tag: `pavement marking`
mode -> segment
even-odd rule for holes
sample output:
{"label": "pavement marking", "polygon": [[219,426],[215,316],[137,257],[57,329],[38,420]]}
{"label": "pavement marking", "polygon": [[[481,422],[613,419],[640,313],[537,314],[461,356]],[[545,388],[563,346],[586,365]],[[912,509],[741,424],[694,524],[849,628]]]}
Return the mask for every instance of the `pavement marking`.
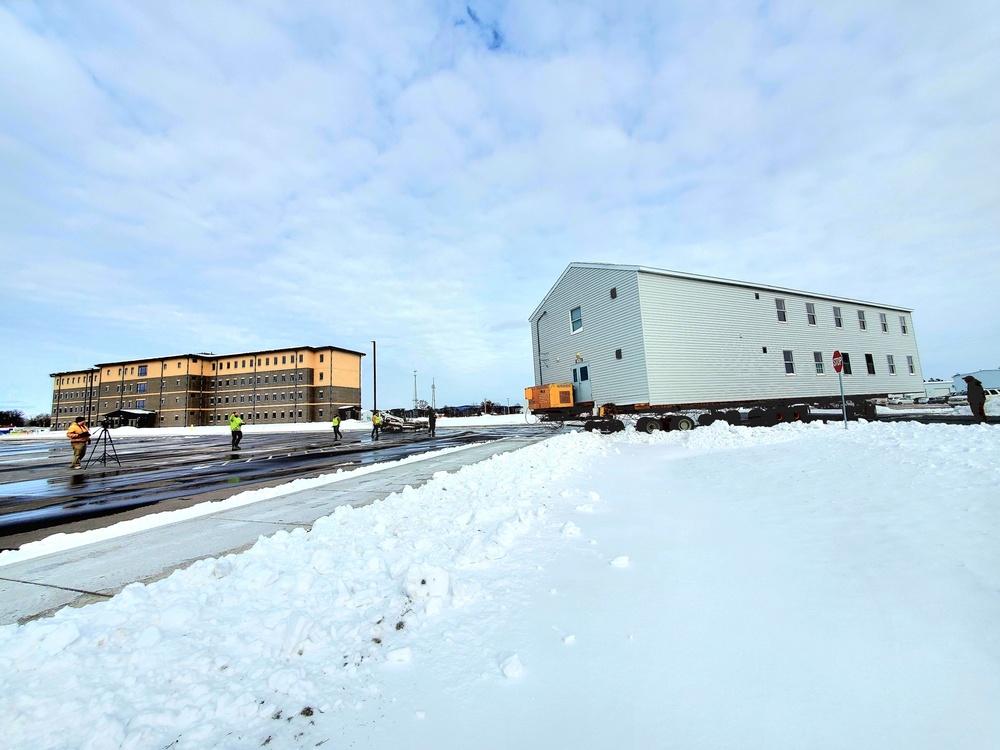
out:
{"label": "pavement marking", "polygon": [[0,577],[0,581],[4,581],[29,585],[38,586],[44,588],[54,589],[77,593],[86,594],[110,599],[115,595],[69,587],[60,586],[53,584],[49,584],[12,578]]}

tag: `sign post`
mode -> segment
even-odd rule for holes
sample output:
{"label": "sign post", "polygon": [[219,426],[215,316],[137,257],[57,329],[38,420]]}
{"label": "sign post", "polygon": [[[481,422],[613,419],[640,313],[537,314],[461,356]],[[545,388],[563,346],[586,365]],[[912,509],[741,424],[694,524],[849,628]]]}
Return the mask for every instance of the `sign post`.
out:
{"label": "sign post", "polygon": [[845,429],[847,429],[847,420],[846,403],[844,394],[842,374],[843,364],[843,358],[839,350],[835,350],[832,359],[833,366],[838,375],[841,395],[842,407],[842,412]]}

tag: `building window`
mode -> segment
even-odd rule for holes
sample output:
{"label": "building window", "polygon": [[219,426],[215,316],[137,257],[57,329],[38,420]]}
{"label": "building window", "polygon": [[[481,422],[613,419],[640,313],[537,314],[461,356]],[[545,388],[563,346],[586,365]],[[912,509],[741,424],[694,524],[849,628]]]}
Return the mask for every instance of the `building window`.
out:
{"label": "building window", "polygon": [[299,381],[303,381],[304,377],[303,373],[299,373],[298,375],[298,379]]}
{"label": "building window", "polygon": [[319,374],[319,381],[323,381],[324,379],[324,374],[325,373],[321,372]]}
{"label": "building window", "polygon": [[906,358],[907,360],[907,365],[909,374],[915,374],[915,367],[913,357],[908,354]]}
{"label": "building window", "polygon": [[806,303],[807,321],[809,325],[815,326],[817,323],[816,312],[814,303]]}
{"label": "building window", "polygon": [[617,291],[616,287],[612,287],[610,291],[610,298],[612,299],[616,299],[617,297]]}
{"label": "building window", "polygon": [[[304,360],[304,355],[300,354],[299,355],[299,363],[302,363]],[[301,417],[301,414],[300,415]]]}
{"label": "building window", "polygon": [[620,349],[616,349],[615,351],[615,355],[616,359],[622,359],[622,350]]}
{"label": "building window", "polygon": [[141,376],[147,376],[147,366],[143,365],[144,366],[139,366],[138,371],[138,375]]}
{"label": "building window", "polygon": [[896,371],[894,361],[894,355],[889,354],[887,357],[887,362],[888,370],[890,375],[895,375]]}
{"label": "building window", "polygon": [[907,335],[908,331],[907,323],[905,316],[900,315],[899,318],[900,327],[902,335]]}
{"label": "building window", "polygon": [[842,352],[843,368],[843,374],[848,375],[852,375],[852,370],[849,353]]}
{"label": "building window", "polygon": [[286,357],[284,354],[282,357],[282,364],[286,364]]}
{"label": "building window", "polygon": [[865,312],[864,310],[858,310],[858,318],[859,326],[860,330],[867,330]]}
{"label": "building window", "polygon": [[137,392],[140,393],[146,393],[147,391],[147,383],[145,382],[141,382],[137,384]]}
{"label": "building window", "polygon": [[794,374],[795,370],[794,369],[793,352],[790,350],[784,350],[783,355],[784,365],[786,374]]}
{"label": "building window", "polygon": [[835,327],[842,328],[843,326],[842,312],[840,307],[834,306],[833,308],[833,312]]}
{"label": "building window", "polygon": [[880,321],[880,325],[883,333],[888,333],[888,327],[887,318],[886,314],[880,313],[879,315]]}
{"label": "building window", "polygon": [[287,375],[283,374],[281,376],[281,382],[286,382],[286,376]]}
{"label": "building window", "polygon": [[319,356],[319,362],[322,363],[324,362],[324,356],[326,356],[322,353],[320,353]]}
{"label": "building window", "polygon": [[824,367],[823,354],[819,351],[814,351],[814,360],[815,364],[816,374],[824,374]]}
{"label": "building window", "polygon": [[580,307],[576,307],[571,310],[571,331],[574,333],[582,329],[582,312]]}
{"label": "building window", "polygon": [[869,375],[874,375],[876,374],[873,356],[870,354],[865,354],[866,365],[867,367],[867,371]]}
{"label": "building window", "polygon": [[318,415],[321,419],[323,417],[324,413],[323,409],[319,409],[318,411]]}
{"label": "building window", "polygon": [[780,322],[787,322],[787,316],[785,304],[785,300],[780,298],[776,298],[775,300],[777,319]]}
{"label": "building window", "polygon": [[145,399],[138,399],[136,402],[136,407],[140,409],[145,409],[145,405],[146,403]]}

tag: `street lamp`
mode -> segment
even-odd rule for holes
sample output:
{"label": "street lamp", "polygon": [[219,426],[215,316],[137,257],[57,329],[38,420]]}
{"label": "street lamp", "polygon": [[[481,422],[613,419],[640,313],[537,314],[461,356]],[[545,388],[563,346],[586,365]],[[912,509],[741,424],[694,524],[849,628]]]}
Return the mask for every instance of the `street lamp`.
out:
{"label": "street lamp", "polygon": [[377,409],[377,364],[376,341],[372,339],[373,355],[373,414]]}

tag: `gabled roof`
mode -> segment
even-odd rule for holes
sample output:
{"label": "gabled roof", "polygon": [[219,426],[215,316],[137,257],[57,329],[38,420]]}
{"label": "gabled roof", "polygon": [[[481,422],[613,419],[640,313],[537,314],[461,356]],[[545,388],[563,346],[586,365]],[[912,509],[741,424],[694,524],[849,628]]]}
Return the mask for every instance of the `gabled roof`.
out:
{"label": "gabled roof", "polygon": [[649,267],[645,266],[587,262],[572,262],[567,267],[527,320],[534,320],[553,292],[572,269],[592,269],[598,271],[634,272],[732,286],[736,286],[755,290],[809,297],[854,305],[892,310],[902,312],[912,312],[911,308],[860,300],[762,284]]}

